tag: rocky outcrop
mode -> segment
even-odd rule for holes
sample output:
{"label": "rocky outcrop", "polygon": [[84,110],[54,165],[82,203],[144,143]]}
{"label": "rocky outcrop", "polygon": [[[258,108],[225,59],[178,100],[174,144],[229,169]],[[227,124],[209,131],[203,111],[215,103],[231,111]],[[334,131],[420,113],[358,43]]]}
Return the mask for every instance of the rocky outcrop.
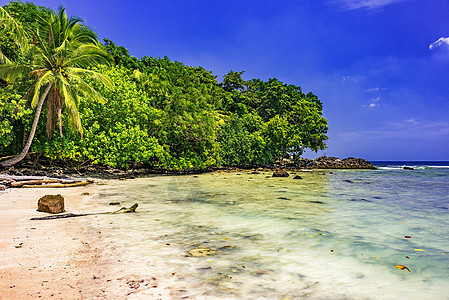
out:
{"label": "rocky outcrop", "polygon": [[308,163],[308,168],[319,169],[375,169],[375,167],[369,162],[363,159],[350,157],[351,158],[340,159],[336,157],[330,157],[322,156]]}
{"label": "rocky outcrop", "polygon": [[38,207],[37,211],[55,214],[64,212],[64,197],[59,194],[57,195],[46,195],[39,199],[38,202]]}

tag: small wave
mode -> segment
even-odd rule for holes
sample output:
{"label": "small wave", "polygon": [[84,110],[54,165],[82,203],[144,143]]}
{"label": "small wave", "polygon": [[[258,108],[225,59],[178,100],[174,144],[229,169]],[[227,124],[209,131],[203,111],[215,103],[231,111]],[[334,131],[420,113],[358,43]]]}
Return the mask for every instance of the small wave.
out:
{"label": "small wave", "polygon": [[403,165],[401,166],[376,166],[377,169],[384,170],[404,170],[404,168],[411,168],[415,170],[437,169],[449,169],[449,166],[419,166],[407,165]]}
{"label": "small wave", "polygon": [[425,166],[425,168],[438,169],[442,168],[443,169],[449,169],[449,166]]}

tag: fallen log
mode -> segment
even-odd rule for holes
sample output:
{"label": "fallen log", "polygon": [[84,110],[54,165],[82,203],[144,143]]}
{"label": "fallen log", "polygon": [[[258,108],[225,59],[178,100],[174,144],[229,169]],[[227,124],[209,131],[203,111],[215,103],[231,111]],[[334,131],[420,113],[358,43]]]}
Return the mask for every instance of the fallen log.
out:
{"label": "fallen log", "polygon": [[53,215],[42,217],[36,217],[29,219],[32,220],[46,220],[55,219],[66,218],[77,217],[89,215],[90,214],[79,214],[67,213],[65,214]]}
{"label": "fallen log", "polygon": [[89,213],[79,214],[68,213],[41,217],[36,217],[29,219],[32,220],[48,220],[64,218],[80,217],[83,216],[92,215],[111,214],[130,213],[135,212],[135,211],[138,206],[137,202],[136,204],[135,204],[129,208],[123,207],[116,211],[112,212]]}
{"label": "fallen log", "polygon": [[61,188],[72,187],[85,186],[89,184],[93,183],[93,181],[84,181],[82,182],[71,183],[63,184],[55,184],[37,185],[25,185],[27,184],[22,185],[22,188]]}
{"label": "fallen log", "polygon": [[21,187],[24,185],[37,185],[53,183],[61,183],[62,181],[58,179],[46,179],[42,180],[35,180],[19,181],[15,181],[10,183],[10,186],[13,187]]}
{"label": "fallen log", "polygon": [[0,180],[19,181],[38,180],[59,180],[65,182],[80,181],[84,179],[76,178],[53,178],[45,176],[24,176],[14,175],[0,174]]}

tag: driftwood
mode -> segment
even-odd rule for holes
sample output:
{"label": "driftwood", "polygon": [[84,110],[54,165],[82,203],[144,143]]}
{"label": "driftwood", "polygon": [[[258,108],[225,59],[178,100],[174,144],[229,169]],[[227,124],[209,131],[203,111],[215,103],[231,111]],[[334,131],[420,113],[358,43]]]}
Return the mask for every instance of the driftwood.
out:
{"label": "driftwood", "polygon": [[126,213],[135,212],[135,211],[138,206],[137,202],[136,204],[135,204],[129,208],[123,207],[120,209],[114,212],[110,212],[107,214],[115,214]]}
{"label": "driftwood", "polygon": [[85,186],[92,183],[92,181],[85,181],[81,182],[72,183],[62,184],[55,184],[37,185],[23,185],[22,188],[63,188],[70,187]]}
{"label": "driftwood", "polygon": [[60,183],[60,180],[56,179],[45,179],[43,180],[35,180],[19,181],[11,182],[10,185],[12,187],[21,187],[24,185],[36,185],[54,183]]}
{"label": "driftwood", "polygon": [[3,190],[7,187],[20,188],[62,188],[69,187],[84,186],[94,181],[84,179],[68,178],[53,178],[42,176],[21,176],[0,174],[0,184],[4,185]]}
{"label": "driftwood", "polygon": [[135,204],[129,208],[123,207],[120,209],[116,211],[112,212],[89,213],[81,214],[76,214],[70,213],[54,215],[42,217],[37,217],[29,219],[31,220],[48,220],[64,218],[80,217],[83,216],[92,215],[111,214],[115,214],[128,213],[135,212],[138,206],[137,202],[136,204]]}
{"label": "driftwood", "polygon": [[20,181],[33,180],[46,180],[53,179],[63,181],[78,181],[81,179],[63,178],[52,178],[44,176],[24,176],[12,175],[0,174],[0,180]]}
{"label": "driftwood", "polygon": [[77,217],[89,215],[90,214],[81,214],[65,213],[67,214],[49,215],[51,216],[39,217],[32,218],[29,220],[46,220],[55,219],[66,218]]}

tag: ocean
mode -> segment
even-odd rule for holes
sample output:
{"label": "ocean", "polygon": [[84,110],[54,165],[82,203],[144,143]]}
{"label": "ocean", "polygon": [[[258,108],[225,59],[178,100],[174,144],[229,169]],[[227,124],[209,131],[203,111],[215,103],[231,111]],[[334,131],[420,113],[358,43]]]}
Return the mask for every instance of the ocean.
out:
{"label": "ocean", "polygon": [[[170,293],[173,300],[187,297],[191,299],[449,299],[449,162],[374,162],[377,170],[336,170],[292,171],[289,178],[272,177],[272,171],[258,171],[219,172],[181,176],[158,176],[121,181],[110,181],[98,188],[98,192],[84,197],[85,209],[91,211],[104,211],[110,202],[120,201],[123,206],[140,204],[135,214],[105,215],[90,218],[91,226],[101,229],[103,238],[98,242],[104,254],[119,257],[122,264],[130,265],[139,276],[154,276]],[[193,257],[188,251],[199,248],[209,249],[213,255]],[[139,296],[145,300],[145,290]],[[303,179],[293,179],[297,175]]]}

